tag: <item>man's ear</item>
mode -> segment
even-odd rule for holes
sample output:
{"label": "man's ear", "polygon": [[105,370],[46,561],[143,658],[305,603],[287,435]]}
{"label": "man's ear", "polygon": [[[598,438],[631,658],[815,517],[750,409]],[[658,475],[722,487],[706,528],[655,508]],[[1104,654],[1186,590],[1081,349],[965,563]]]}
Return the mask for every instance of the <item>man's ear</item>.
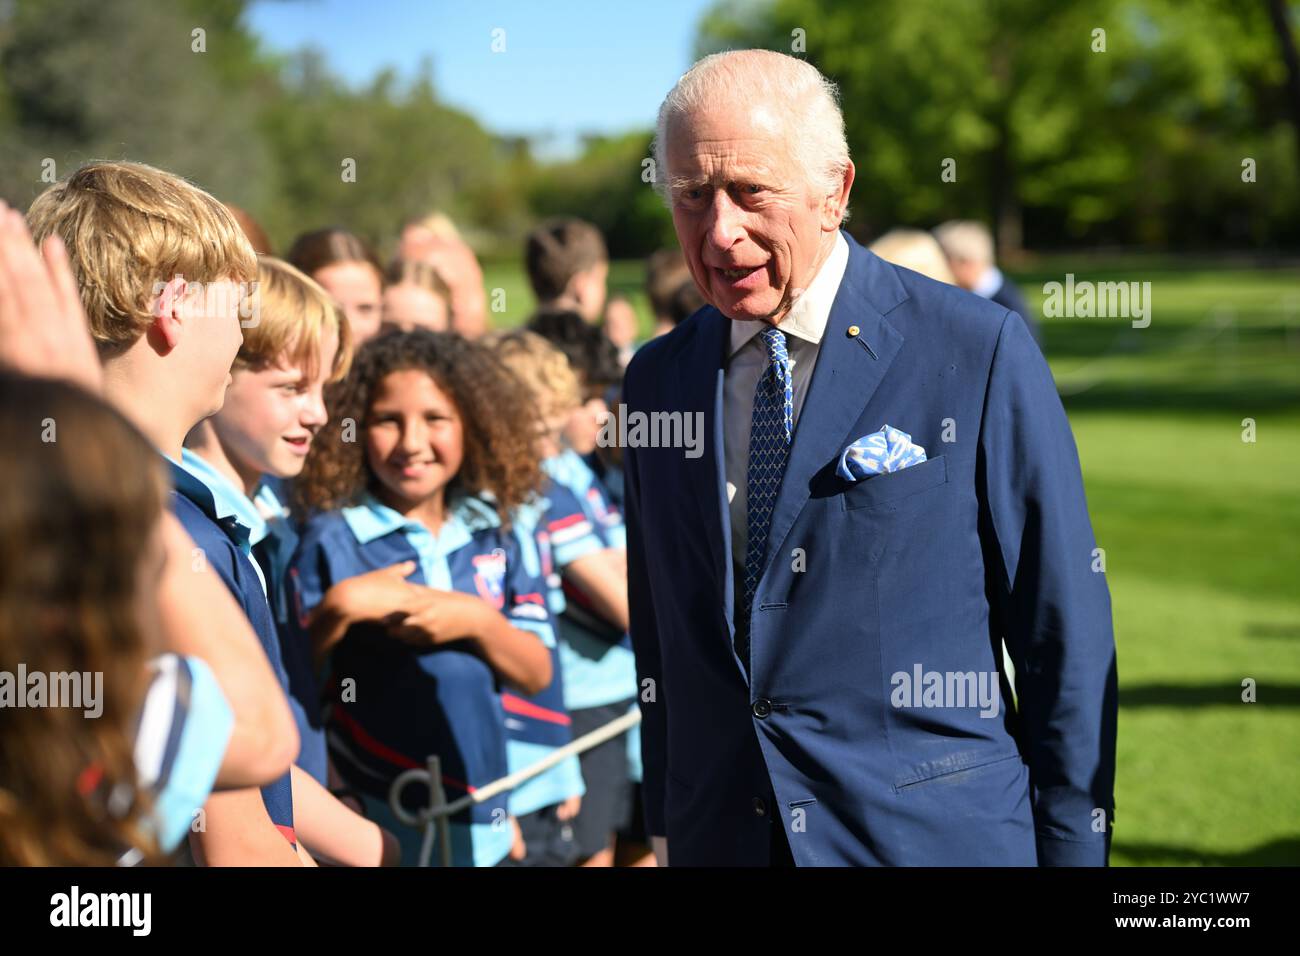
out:
{"label": "man's ear", "polygon": [[843,222],[847,208],[849,194],[855,178],[855,167],[850,159],[846,165],[842,181],[837,191],[827,195],[822,207],[822,218],[821,225],[823,230],[828,232],[837,230]]}
{"label": "man's ear", "polygon": [[179,340],[182,324],[182,311],[188,283],[182,276],[178,275],[168,282],[156,282],[154,288],[154,296],[151,308],[152,326],[169,351],[175,347]]}

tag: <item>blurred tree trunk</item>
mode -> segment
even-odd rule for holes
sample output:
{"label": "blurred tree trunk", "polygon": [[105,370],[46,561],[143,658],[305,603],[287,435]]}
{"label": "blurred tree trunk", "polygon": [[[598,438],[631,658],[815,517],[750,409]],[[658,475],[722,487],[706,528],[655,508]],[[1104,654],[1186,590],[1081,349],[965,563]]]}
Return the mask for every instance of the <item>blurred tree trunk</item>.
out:
{"label": "blurred tree trunk", "polygon": [[994,121],[998,135],[992,153],[990,192],[990,208],[998,261],[1013,261],[1021,257],[1023,252],[1023,229],[1022,208],[1019,200],[1015,158],[1011,140],[1012,136],[1010,115],[1013,90],[1012,52],[1009,48],[1010,41],[999,37],[997,48],[991,51],[990,60],[991,69],[1002,91],[1001,101],[997,106]]}
{"label": "blurred tree trunk", "polygon": [[1292,122],[1295,128],[1294,140],[1298,159],[1300,159],[1300,57],[1298,57],[1295,41],[1288,19],[1287,5],[1285,0],[1269,0],[1268,4],[1271,21],[1279,42],[1287,73],[1286,93]]}

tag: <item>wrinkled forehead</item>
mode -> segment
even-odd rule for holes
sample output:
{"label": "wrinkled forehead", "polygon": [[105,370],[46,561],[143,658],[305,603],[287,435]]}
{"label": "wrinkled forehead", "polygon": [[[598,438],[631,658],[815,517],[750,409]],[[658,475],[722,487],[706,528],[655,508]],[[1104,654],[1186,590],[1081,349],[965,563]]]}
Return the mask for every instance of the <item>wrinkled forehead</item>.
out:
{"label": "wrinkled forehead", "polygon": [[793,158],[789,143],[789,124],[777,110],[766,104],[743,103],[732,100],[709,104],[671,117],[666,128],[668,173],[675,179],[685,178],[710,180],[719,179],[788,177],[793,171]]}

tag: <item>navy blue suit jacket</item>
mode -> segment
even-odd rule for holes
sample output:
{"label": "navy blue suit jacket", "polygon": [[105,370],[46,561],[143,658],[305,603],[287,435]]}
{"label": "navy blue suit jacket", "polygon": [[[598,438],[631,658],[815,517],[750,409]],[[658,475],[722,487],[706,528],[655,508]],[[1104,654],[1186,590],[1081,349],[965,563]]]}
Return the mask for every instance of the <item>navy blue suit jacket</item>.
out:
{"label": "navy blue suit jacket", "polygon": [[[710,306],[637,352],[624,381],[628,411],[702,413],[704,454],[689,458],[680,447],[633,447],[626,452],[631,630],[641,684],[645,812],[650,833],[667,837],[671,865],[768,865],[773,825],[782,826],[798,865],[1105,865],[1112,817],[1117,688],[1110,602],[1105,575],[1098,570],[1075,443],[1046,362],[1019,316],[973,295],[888,264],[850,239],[850,259],[824,334],[769,530],[767,562],[753,602],[749,675],[734,649],[735,581],[723,463],[721,395],[731,321]],[[928,454],[924,463],[851,483],[835,475],[836,459],[849,443],[888,424],[908,433]],[[902,695],[898,674],[997,675],[1002,704],[993,718],[948,698]],[[1015,705],[1000,650],[1004,640],[1014,665]]]}

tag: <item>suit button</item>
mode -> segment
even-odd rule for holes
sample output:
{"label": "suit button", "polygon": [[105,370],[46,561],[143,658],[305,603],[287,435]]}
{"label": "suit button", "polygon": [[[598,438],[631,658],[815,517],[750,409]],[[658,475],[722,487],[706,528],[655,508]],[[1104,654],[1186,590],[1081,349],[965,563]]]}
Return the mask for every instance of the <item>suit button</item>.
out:
{"label": "suit button", "polygon": [[770,715],[772,708],[771,701],[765,698],[760,698],[753,703],[752,710],[753,714],[760,719],[765,718]]}
{"label": "suit button", "polygon": [[766,808],[764,800],[759,797],[754,797],[752,801],[753,810],[756,816],[763,817],[766,813]]}

